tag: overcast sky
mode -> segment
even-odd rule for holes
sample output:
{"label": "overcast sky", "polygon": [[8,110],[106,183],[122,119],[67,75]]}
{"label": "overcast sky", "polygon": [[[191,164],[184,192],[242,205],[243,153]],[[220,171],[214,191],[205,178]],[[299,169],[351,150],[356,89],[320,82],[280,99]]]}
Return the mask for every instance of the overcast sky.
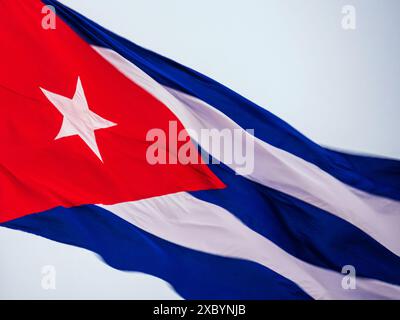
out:
{"label": "overcast sky", "polygon": [[[159,0],[64,0],[61,1],[113,31],[137,43],[193,68],[219,81],[274,113],[317,142],[335,148],[396,158],[400,159],[400,36],[400,0],[355,0],[351,1],[331,0],[249,0],[245,1],[221,0],[217,1]],[[143,274],[122,272],[111,269],[90,252],[0,227],[0,298],[87,298],[170,299],[179,298],[164,281]],[[46,290],[41,289],[41,268],[45,265],[54,265],[57,272],[57,290]],[[356,10],[356,30],[342,29],[343,5],[353,5]]]}

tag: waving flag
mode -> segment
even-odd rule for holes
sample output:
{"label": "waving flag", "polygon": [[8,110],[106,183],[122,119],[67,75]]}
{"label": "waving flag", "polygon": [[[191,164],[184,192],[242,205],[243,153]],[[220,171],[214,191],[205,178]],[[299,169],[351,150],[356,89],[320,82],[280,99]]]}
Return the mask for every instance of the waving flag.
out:
{"label": "waving flag", "polygon": [[[0,34],[4,47],[0,54],[0,146],[1,150],[0,183],[0,222],[3,227],[21,230],[60,242],[88,249],[100,255],[106,263],[117,269],[145,272],[168,281],[182,297],[190,299],[400,299],[400,161],[340,153],[317,145],[275,116],[206,76],[121,38],[56,1],[50,0],[10,0],[0,2]],[[198,133],[203,129],[239,131],[254,147],[253,170],[245,171],[236,164],[228,162],[209,164],[204,160],[204,153],[216,160],[218,154],[200,139]],[[145,137],[154,127],[168,133],[175,122],[174,130],[186,132],[192,139],[197,161],[185,164],[178,161],[162,164],[149,163],[146,157],[150,143]],[[57,26],[54,30],[46,30],[41,26],[43,5],[50,5],[55,9]],[[357,271],[357,288],[352,290],[343,286],[342,267],[351,265]],[[165,154],[174,155],[188,141],[180,141],[176,146],[166,146]]]}

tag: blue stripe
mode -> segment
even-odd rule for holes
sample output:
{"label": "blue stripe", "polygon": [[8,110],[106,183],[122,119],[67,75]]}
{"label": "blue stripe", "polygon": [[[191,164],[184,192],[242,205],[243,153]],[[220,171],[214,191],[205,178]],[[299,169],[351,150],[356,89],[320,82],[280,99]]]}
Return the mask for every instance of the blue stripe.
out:
{"label": "blue stripe", "polygon": [[227,258],[204,253],[179,246],[154,236],[140,229],[107,211],[98,207],[90,205],[70,209],[58,208],[48,211],[23,217],[3,224],[5,227],[21,230],[60,242],[88,249],[100,255],[106,263],[115,268],[120,270],[144,272],[163,279],[170,283],[181,296],[187,299],[311,299],[297,285],[276,273],[258,264],[249,261]]}
{"label": "blue stripe", "polygon": [[242,127],[255,129],[256,136],[274,146],[283,149],[316,165],[343,182],[359,189],[378,195],[400,200],[400,161],[370,157],[349,155],[324,148],[308,139],[289,125],[269,112],[213,80],[193,70],[139,46],[107,30],[76,12],[54,0],[44,0],[45,3],[55,6],[58,15],[83,38],[91,44],[112,49],[120,54],[143,70],[158,82],[196,97],[208,103],[222,112],[232,119]]}
{"label": "blue stripe", "polygon": [[211,165],[210,167],[217,176],[227,185],[226,189],[192,192],[191,194],[200,199],[217,205],[226,209],[237,217],[250,228],[272,241],[284,250],[302,260],[318,266],[340,272],[343,266],[352,265],[357,269],[357,276],[376,279],[395,284],[400,285],[400,258],[361,230],[344,220],[338,217],[290,196],[259,184],[237,175],[230,169],[224,165]]}

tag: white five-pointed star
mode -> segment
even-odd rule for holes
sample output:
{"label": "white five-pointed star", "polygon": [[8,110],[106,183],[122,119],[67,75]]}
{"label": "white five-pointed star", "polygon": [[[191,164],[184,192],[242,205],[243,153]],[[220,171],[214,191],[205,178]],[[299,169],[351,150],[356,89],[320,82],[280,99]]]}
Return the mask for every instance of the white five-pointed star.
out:
{"label": "white five-pointed star", "polygon": [[78,77],[75,93],[72,99],[66,97],[58,94],[53,93],[42,88],[40,88],[49,101],[53,104],[64,117],[61,128],[55,140],[65,137],[77,135],[82,139],[101,161],[103,161],[96,141],[95,133],[94,131],[98,129],[108,128],[117,125],[117,124],[107,120],[92,112],[89,108],[81,82],[80,78]]}

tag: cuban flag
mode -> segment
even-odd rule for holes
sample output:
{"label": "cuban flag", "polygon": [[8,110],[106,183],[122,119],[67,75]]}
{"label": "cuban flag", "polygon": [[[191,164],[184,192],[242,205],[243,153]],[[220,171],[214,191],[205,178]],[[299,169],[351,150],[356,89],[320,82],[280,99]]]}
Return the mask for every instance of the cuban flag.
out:
{"label": "cuban flag", "polygon": [[[400,299],[400,161],[362,156],[333,151],[315,143],[269,112],[206,76],[128,41],[54,0],[0,0],[0,38],[4,46],[0,53],[0,226],[26,232],[59,242],[87,249],[101,256],[104,262],[116,269],[143,272],[164,279],[185,299]],[[254,157],[251,170],[245,170],[240,164],[222,160],[220,154],[198,138],[201,130],[228,130],[239,132],[252,147]],[[164,152],[171,158],[189,143],[196,152],[190,156],[200,161],[157,163],[150,163],[145,156],[153,142],[145,138],[154,127],[166,132],[185,132],[188,138],[166,147]],[[57,26],[55,30],[47,30],[41,26],[43,5],[48,5],[55,9]],[[352,266],[356,272],[356,288],[348,288],[343,282],[345,266]],[[204,155],[220,161],[207,162]]]}

